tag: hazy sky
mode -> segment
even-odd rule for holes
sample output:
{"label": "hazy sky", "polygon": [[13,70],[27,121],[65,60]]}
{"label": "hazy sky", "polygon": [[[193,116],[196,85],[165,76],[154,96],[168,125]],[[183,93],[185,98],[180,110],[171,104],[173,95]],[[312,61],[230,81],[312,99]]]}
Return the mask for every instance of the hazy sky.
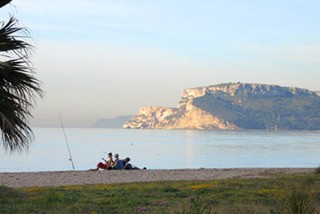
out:
{"label": "hazy sky", "polygon": [[138,0],[13,0],[11,5],[2,9],[1,20],[6,20],[10,14],[15,15],[23,25],[28,27],[33,38],[33,43],[36,48],[32,59],[44,88],[44,98],[40,100],[34,111],[33,125],[59,125],[57,109],[59,109],[66,126],[87,126],[99,119],[136,113],[141,106],[149,105],[176,106],[182,92],[186,88],[229,82],[254,82],[306,88],[320,91],[320,0],[271,0],[267,1],[257,0],[219,0]]}

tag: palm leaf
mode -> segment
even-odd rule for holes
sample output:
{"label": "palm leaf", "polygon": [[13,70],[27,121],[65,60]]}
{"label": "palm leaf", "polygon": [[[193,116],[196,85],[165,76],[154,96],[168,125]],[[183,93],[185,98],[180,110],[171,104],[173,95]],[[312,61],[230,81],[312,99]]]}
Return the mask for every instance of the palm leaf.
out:
{"label": "palm leaf", "polygon": [[4,61],[0,61],[0,127],[2,134],[2,145],[6,150],[15,151],[21,151],[27,148],[33,137],[32,131],[28,124],[28,121],[32,116],[30,112],[36,100],[37,96],[41,96],[42,92],[40,87],[40,83],[35,76],[35,73],[29,61],[29,53],[32,46],[24,40],[28,37],[28,31],[24,28],[20,28],[16,19],[12,17],[7,23],[3,23],[0,29],[0,51],[6,60]]}

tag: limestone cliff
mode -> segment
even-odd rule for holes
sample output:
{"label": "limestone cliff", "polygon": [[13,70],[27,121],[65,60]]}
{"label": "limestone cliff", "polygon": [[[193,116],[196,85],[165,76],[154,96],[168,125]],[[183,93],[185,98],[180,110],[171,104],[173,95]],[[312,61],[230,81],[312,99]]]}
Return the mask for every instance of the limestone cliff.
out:
{"label": "limestone cliff", "polygon": [[191,104],[187,104],[185,109],[179,108],[155,107],[152,106],[148,107],[144,107],[139,110],[138,114],[132,117],[124,124],[123,128],[130,128],[143,129],[147,128],[166,129],[236,129],[235,126],[212,115],[211,114],[196,107]]}
{"label": "limestone cliff", "polygon": [[287,130],[292,129],[305,130],[320,130],[320,100],[319,93],[303,89],[292,87],[282,87],[274,85],[238,83],[229,83],[203,87],[191,88],[183,91],[182,95],[177,108],[159,107],[144,107],[140,109],[137,115],[133,116],[124,124],[123,128],[180,129],[220,129],[224,130],[245,129],[258,129],[275,130],[282,129]]}

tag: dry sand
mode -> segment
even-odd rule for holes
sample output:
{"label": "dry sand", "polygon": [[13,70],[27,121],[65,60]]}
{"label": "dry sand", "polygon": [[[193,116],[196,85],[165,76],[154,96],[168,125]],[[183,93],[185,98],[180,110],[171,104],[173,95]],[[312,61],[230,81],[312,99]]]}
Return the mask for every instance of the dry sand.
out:
{"label": "dry sand", "polygon": [[56,186],[77,185],[100,184],[125,183],[140,182],[172,181],[183,180],[216,180],[234,178],[253,178],[272,177],[276,175],[283,174],[312,173],[315,170],[311,168],[237,168],[231,169],[187,169],[165,170],[135,170],[127,171],[123,170],[119,171],[114,170],[114,171],[103,170],[99,171],[66,171],[44,172],[30,172],[8,173],[0,173],[0,185],[17,188],[20,187],[47,187]]}

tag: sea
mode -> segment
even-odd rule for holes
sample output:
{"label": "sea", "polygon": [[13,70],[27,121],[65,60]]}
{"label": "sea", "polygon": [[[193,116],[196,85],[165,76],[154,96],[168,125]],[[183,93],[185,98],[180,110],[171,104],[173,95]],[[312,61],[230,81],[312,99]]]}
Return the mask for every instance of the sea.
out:
{"label": "sea", "polygon": [[[153,130],[80,128],[65,128],[66,138],[61,128],[33,128],[35,139],[30,145],[28,150],[20,153],[16,152],[11,153],[1,148],[0,153],[0,172],[63,171],[72,169],[72,161],[76,170],[87,170],[95,167],[110,152],[119,154],[121,158],[130,157],[132,164],[138,167],[145,167],[149,169],[168,169],[231,168],[258,168],[265,167],[269,168],[280,167],[320,167],[320,132],[304,131],[221,131],[187,130]],[[68,150],[67,142],[70,149],[71,159]]]}

